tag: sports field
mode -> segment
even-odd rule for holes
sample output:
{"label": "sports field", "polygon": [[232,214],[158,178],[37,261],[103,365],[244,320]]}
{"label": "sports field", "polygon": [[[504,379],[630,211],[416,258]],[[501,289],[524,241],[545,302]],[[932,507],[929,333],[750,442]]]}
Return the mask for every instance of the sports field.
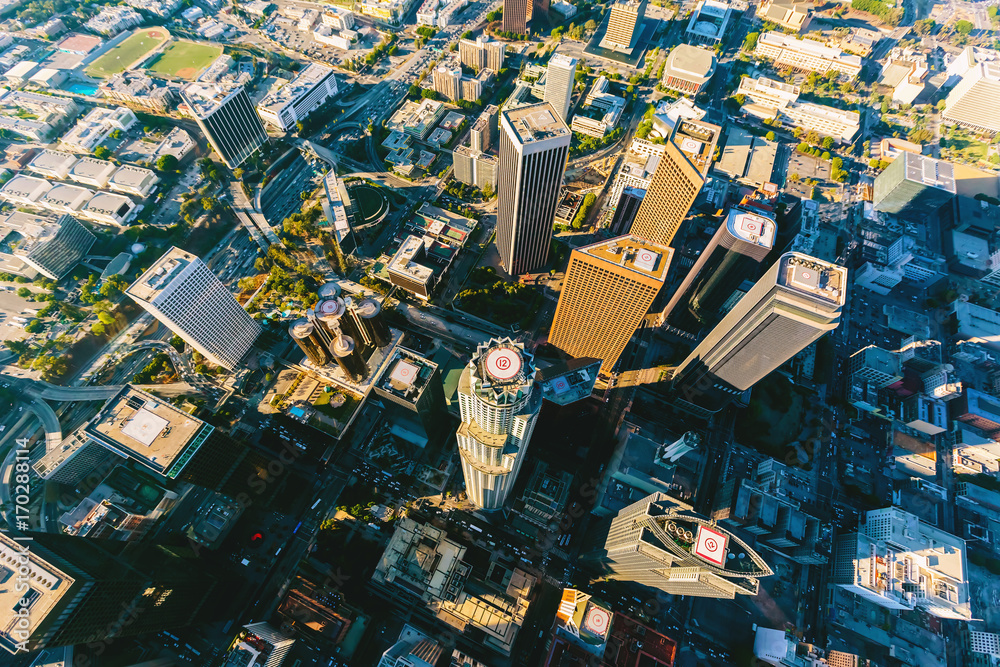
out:
{"label": "sports field", "polygon": [[223,53],[223,47],[215,45],[199,43],[181,40],[171,43],[164,50],[147,69],[149,75],[165,78],[174,78],[192,81],[207,67]]}
{"label": "sports field", "polygon": [[170,34],[164,29],[157,27],[139,29],[119,44],[98,58],[84,70],[87,75],[98,78],[106,78],[125,70],[144,57],[168,39]]}

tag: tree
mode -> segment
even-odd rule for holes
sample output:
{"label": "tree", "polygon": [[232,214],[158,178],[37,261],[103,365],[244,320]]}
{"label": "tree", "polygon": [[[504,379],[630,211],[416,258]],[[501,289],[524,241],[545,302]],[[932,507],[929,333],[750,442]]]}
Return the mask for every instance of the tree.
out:
{"label": "tree", "polygon": [[31,296],[32,292],[29,288],[25,287],[21,287],[15,292],[19,297],[24,298]]}
{"label": "tree", "polygon": [[973,23],[967,20],[962,19],[955,23],[955,29],[957,33],[963,36],[968,36],[975,27]]}
{"label": "tree", "polygon": [[43,329],[43,323],[37,319],[32,319],[23,329],[28,333],[37,333]]}
{"label": "tree", "polygon": [[751,32],[746,35],[743,46],[744,51],[753,51],[756,47],[758,40],[759,36],[759,32]]}
{"label": "tree", "polygon": [[97,314],[100,322],[108,326],[112,325],[115,321],[114,317],[108,313],[102,311]]}
{"label": "tree", "polygon": [[889,105],[887,101],[883,100],[881,103],[880,108],[880,113],[883,115],[887,114],[889,110]]}
{"label": "tree", "polygon": [[185,341],[178,335],[174,334],[170,339],[169,344],[173,347],[179,352],[183,352],[185,348]]}
{"label": "tree", "polygon": [[438,99],[438,95],[437,91],[430,89],[422,89],[420,94],[422,98],[427,99],[436,100]]}
{"label": "tree", "polygon": [[163,171],[173,171],[177,169],[178,163],[176,156],[170,154],[166,154],[159,157],[156,161],[155,165],[158,170]]}
{"label": "tree", "polygon": [[944,111],[945,107],[946,109],[947,104],[945,99],[942,99],[938,101],[936,105],[936,109],[940,112]]}
{"label": "tree", "polygon": [[930,35],[937,23],[932,19],[928,19],[918,20],[914,22],[914,28],[918,35]]}
{"label": "tree", "polygon": [[594,32],[597,28],[597,23],[593,19],[589,19],[584,25],[584,29],[588,32]]}
{"label": "tree", "polygon": [[766,140],[770,141],[774,141],[776,137],[775,133],[772,131],[768,131],[765,136]]}
{"label": "tree", "polygon": [[95,157],[99,159],[105,160],[109,159],[112,155],[110,149],[104,146],[98,146],[94,151]]}
{"label": "tree", "polygon": [[236,168],[233,172],[233,176],[236,180],[240,180],[243,178],[244,174],[244,170],[241,168]]}
{"label": "tree", "polygon": [[105,334],[106,330],[104,325],[100,322],[96,322],[91,325],[91,331],[94,335],[101,336]]}

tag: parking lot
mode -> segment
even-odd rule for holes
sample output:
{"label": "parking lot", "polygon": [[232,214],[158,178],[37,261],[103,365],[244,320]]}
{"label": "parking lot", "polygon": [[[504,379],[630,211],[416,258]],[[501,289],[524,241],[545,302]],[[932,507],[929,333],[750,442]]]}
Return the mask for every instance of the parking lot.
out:
{"label": "parking lot", "polygon": [[806,155],[793,149],[790,153],[786,171],[785,191],[796,196],[808,198],[810,191],[803,183],[807,179],[812,179],[822,184],[830,178],[830,162]]}

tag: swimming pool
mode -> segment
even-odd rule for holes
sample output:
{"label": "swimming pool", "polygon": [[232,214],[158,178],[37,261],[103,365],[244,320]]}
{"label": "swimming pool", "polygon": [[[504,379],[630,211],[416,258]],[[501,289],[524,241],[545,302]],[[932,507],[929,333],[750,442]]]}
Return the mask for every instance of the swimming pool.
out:
{"label": "swimming pool", "polygon": [[290,415],[297,418],[301,418],[305,415],[305,411],[302,407],[296,406],[289,409]]}
{"label": "swimming pool", "polygon": [[65,89],[68,92],[78,94],[80,95],[93,96],[97,93],[98,87],[92,84],[74,82],[67,85]]}

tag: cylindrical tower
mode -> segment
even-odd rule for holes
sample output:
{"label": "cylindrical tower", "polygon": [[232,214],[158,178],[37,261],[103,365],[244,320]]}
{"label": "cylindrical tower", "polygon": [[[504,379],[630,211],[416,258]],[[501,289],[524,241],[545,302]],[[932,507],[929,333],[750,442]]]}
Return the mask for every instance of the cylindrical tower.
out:
{"label": "cylindrical tower", "polygon": [[458,395],[462,423],[456,433],[468,497],[478,507],[489,510],[502,508],[514,483],[525,455],[541,404],[541,395],[534,381],[533,356],[524,350],[523,344],[507,338],[492,340],[479,346],[477,352],[463,372],[459,382]]}
{"label": "cylindrical tower", "polygon": [[348,336],[342,334],[335,338],[331,347],[331,351],[342,369],[349,378],[355,382],[361,382],[367,375],[367,366],[356,345],[354,340]]}
{"label": "cylindrical tower", "polygon": [[367,334],[355,315],[354,311],[356,307],[355,302],[351,297],[348,296],[337,300],[341,305],[337,316],[341,330],[346,335],[350,336],[354,341],[361,354],[367,356],[367,352],[373,348],[374,344],[369,343]]}
{"label": "cylindrical tower", "polygon": [[354,313],[360,327],[367,334],[368,342],[377,347],[385,347],[391,343],[391,334],[381,312],[381,304],[373,299],[367,298],[357,303]]}
{"label": "cylindrical tower", "polygon": [[299,318],[290,325],[288,331],[291,336],[313,364],[323,367],[331,361],[331,356],[312,322],[305,318]]}
{"label": "cylindrical tower", "polygon": [[338,283],[334,282],[328,282],[321,286],[318,291],[318,296],[321,300],[326,299],[335,299],[339,297],[341,292],[341,289]]}

